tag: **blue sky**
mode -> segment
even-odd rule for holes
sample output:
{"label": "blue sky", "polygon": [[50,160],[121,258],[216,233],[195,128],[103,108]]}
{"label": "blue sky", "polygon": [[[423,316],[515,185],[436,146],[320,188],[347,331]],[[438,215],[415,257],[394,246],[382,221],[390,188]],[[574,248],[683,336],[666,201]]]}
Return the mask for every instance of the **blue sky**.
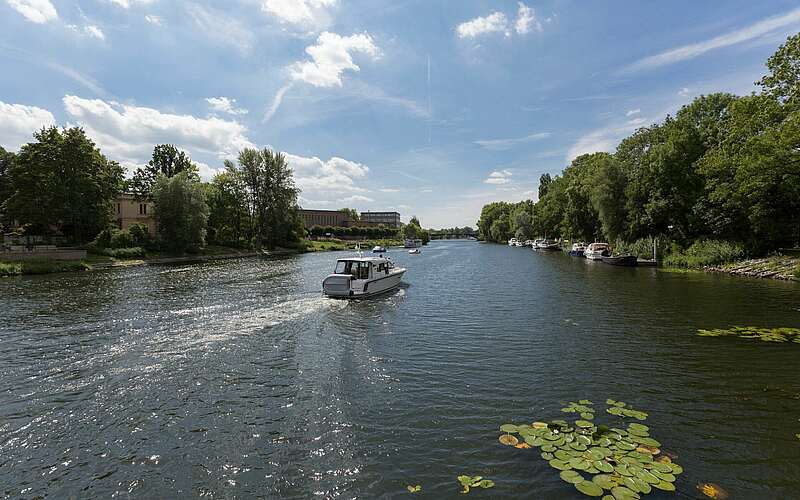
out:
{"label": "blue sky", "polygon": [[287,153],[302,191],[301,204],[309,208],[391,209],[420,217],[425,227],[474,225],[482,205],[490,201],[534,198],[541,173],[557,174],[576,154],[613,150],[619,140],[640,126],[659,121],[698,95],[715,91],[749,94],[764,71],[764,61],[788,36],[800,31],[800,8],[795,1],[651,2],[388,0],[232,0],[213,2],[168,0],[0,0],[0,146],[14,150],[45,124],[82,125],[107,155],[131,169],[148,161],[154,143],[173,143],[189,152],[207,179],[243,146],[271,147]]}

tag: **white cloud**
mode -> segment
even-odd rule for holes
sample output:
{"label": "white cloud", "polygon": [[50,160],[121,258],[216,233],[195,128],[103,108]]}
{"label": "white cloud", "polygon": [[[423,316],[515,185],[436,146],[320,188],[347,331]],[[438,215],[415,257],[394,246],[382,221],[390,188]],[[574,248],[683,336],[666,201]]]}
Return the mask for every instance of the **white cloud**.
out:
{"label": "white cloud", "polygon": [[629,117],[635,115],[640,114],[641,110],[640,108],[636,108],[638,109],[633,109],[626,112],[626,116]]}
{"label": "white cloud", "polygon": [[517,19],[515,23],[515,31],[519,34],[526,34],[533,30],[538,32],[542,32],[542,26],[540,22],[536,17],[534,9],[530,8],[522,2],[518,2],[518,10]]}
{"label": "white cloud", "polygon": [[123,8],[128,9],[133,5],[138,3],[141,4],[150,4],[155,0],[109,0],[110,2],[119,6]]}
{"label": "white cloud", "polygon": [[293,84],[290,83],[280,88],[276,94],[270,107],[264,115],[263,122],[268,122],[275,114],[279,108],[282,103],[284,96],[291,88]]}
{"label": "white cloud", "polygon": [[364,203],[373,202],[374,199],[361,195],[355,195],[337,200],[341,203],[360,203],[358,202]]}
{"label": "white cloud", "polygon": [[276,17],[282,22],[305,26],[318,24],[327,17],[327,8],[333,7],[337,4],[337,0],[263,0],[261,5],[263,11]]}
{"label": "white cloud", "polygon": [[684,97],[688,96],[691,93],[689,88],[685,87],[682,87],[677,93],[678,96]]}
{"label": "white cloud", "polygon": [[235,107],[236,103],[236,99],[220,96],[222,97],[211,97],[204,99],[214,111],[222,112],[234,115],[244,115],[249,112],[247,109]]}
{"label": "white cloud", "polygon": [[395,193],[400,192],[400,189],[392,188],[382,188],[378,191],[385,193]]}
{"label": "white cloud", "polygon": [[512,174],[509,170],[501,170],[499,171],[494,171],[489,174],[488,178],[484,180],[484,184],[500,185],[504,185],[510,183]]}
{"label": "white cloud", "polygon": [[338,199],[344,194],[363,193],[366,189],[356,185],[356,181],[365,178],[369,171],[368,167],[359,163],[336,157],[324,161],[316,157],[306,157],[285,153],[288,163],[293,170],[296,183],[302,190],[304,195],[316,201],[332,201]]}
{"label": "white cloud", "polygon": [[149,23],[157,26],[161,26],[162,24],[162,20],[159,16],[153,15],[145,15],[145,20]]}
{"label": "white cloud", "polygon": [[361,69],[353,62],[353,53],[361,52],[374,58],[379,56],[379,50],[368,33],[359,34],[343,37],[335,33],[323,32],[319,36],[315,45],[309,46],[305,50],[312,60],[293,63],[289,68],[292,79],[298,81],[303,81],[317,87],[329,87],[342,86],[342,73],[347,70],[357,72]]}
{"label": "white cloud", "polygon": [[488,150],[499,151],[509,149],[519,144],[545,139],[552,135],[548,132],[544,132],[542,133],[537,133],[518,138],[497,139],[487,140],[478,140],[474,143]]}
{"label": "white cloud", "polygon": [[623,69],[623,72],[632,72],[651,69],[698,57],[710,51],[752,40],[779,29],[794,25],[800,24],[800,7],[783,14],[765,19],[743,28],[700,42],[683,46],[641,59]]}
{"label": "white cloud", "polygon": [[254,146],[245,135],[248,129],[236,121],[229,121],[213,117],[204,119],[188,115],[164,113],[152,108],[128,105],[96,99],[84,99],[70,94],[62,98],[66,112],[89,134],[110,158],[123,162],[144,163],[151,156],[153,145],[168,142],[192,153],[211,154],[219,157],[233,158],[242,148]]}
{"label": "white cloud", "polygon": [[0,101],[0,145],[9,150],[16,151],[21,145],[33,140],[32,134],[43,127],[55,125],[55,118],[49,111],[38,107],[19,104],[8,104]]}
{"label": "white cloud", "polygon": [[105,36],[102,30],[98,26],[94,25],[88,25],[84,27],[84,32],[90,37],[95,38],[101,40],[105,40]]}
{"label": "white cloud", "polygon": [[34,23],[41,24],[54,20],[58,18],[58,14],[52,3],[48,0],[7,0],[8,5],[14,9],[28,20]]}
{"label": "white cloud", "polygon": [[504,32],[508,35],[508,22],[504,13],[496,11],[489,15],[484,17],[478,17],[469,21],[464,22],[457,26],[456,31],[459,38],[473,38],[484,34],[496,32]]}

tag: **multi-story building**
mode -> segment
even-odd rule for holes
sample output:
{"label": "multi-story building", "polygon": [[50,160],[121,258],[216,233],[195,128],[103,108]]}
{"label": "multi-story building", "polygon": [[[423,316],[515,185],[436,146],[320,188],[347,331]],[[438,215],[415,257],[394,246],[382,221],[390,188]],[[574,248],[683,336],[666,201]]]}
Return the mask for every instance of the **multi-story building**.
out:
{"label": "multi-story building", "polygon": [[113,214],[120,229],[125,230],[134,224],[139,223],[146,225],[150,234],[155,236],[156,230],[156,225],[154,205],[153,201],[149,199],[139,199],[132,194],[121,194],[114,200],[113,207]]}
{"label": "multi-story building", "polygon": [[353,221],[350,220],[350,216],[346,213],[335,210],[317,210],[301,209],[299,211],[305,225],[308,228],[315,226],[348,227],[352,225]]}
{"label": "multi-story building", "polygon": [[365,212],[361,212],[360,217],[361,221],[373,225],[383,225],[387,227],[397,228],[401,227],[400,213],[396,212],[372,212],[369,211]]}

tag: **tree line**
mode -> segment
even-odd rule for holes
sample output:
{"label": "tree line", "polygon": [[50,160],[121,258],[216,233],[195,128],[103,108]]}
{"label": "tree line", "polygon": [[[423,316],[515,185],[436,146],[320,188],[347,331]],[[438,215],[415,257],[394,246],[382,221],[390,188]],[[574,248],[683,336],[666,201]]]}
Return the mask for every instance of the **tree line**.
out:
{"label": "tree line", "polygon": [[[134,242],[175,253],[199,250],[209,243],[247,248],[260,247],[295,246],[305,235],[297,201],[299,192],[285,156],[268,149],[243,149],[235,162],[226,160],[224,170],[207,183],[201,182],[198,168],[184,152],[171,145],[156,145],[149,163],[136,171],[131,179],[126,179],[123,167],[105,157],[80,127],[47,127],[34,134],[34,141],[24,145],[15,154],[0,148],[0,229],[14,227],[35,235],[63,235],[70,243],[81,244],[93,241],[99,246]],[[131,234],[115,228],[112,201],[123,192],[131,192],[141,200],[152,199],[156,207],[155,215],[158,231],[155,239],[145,239],[137,227]]]}
{"label": "tree line", "polygon": [[751,253],[765,253],[781,247],[800,244],[800,38],[799,34],[791,37],[767,61],[768,74],[759,81],[760,92],[745,96],[722,93],[701,96],[661,122],[639,129],[620,142],[614,154],[600,152],[578,156],[558,176],[543,175],[540,180],[539,200],[515,203],[495,202],[483,207],[478,225],[481,238],[501,243],[512,237],[527,239],[540,236],[590,241],[601,240],[628,242],[660,236],[684,247],[698,241],[719,240],[738,242]]}

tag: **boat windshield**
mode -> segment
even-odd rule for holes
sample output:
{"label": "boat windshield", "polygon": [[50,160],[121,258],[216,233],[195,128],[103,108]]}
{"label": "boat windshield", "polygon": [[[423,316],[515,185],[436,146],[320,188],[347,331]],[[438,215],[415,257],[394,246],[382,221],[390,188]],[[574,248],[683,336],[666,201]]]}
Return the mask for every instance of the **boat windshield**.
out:
{"label": "boat windshield", "polygon": [[369,279],[369,262],[351,261],[338,261],[334,273],[337,274],[349,274],[355,279]]}

